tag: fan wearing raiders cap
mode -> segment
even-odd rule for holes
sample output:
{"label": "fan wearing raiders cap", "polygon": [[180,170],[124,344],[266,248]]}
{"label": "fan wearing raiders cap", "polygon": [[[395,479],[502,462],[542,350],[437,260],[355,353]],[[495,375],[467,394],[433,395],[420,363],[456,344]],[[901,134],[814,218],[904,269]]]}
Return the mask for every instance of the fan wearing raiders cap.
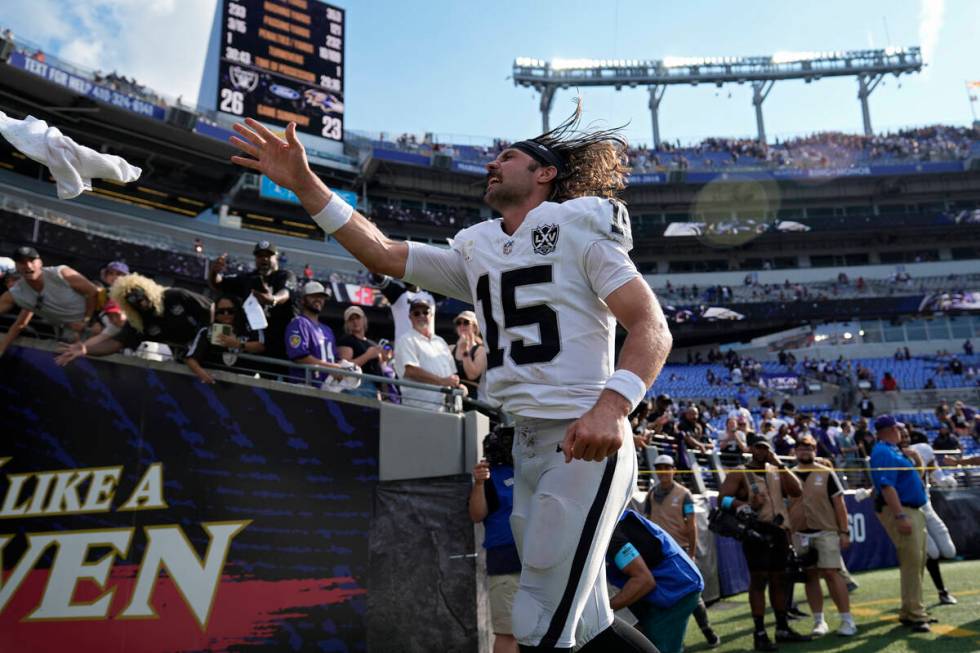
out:
{"label": "fan wearing raiders cap", "polygon": [[237,297],[244,302],[251,294],[264,307],[268,324],[266,331],[266,355],[276,358],[286,358],[285,339],[286,326],[299,314],[298,299],[293,296],[297,289],[297,281],[294,273],[279,267],[277,246],[267,240],[261,240],[254,246],[255,267],[252,271],[231,275],[223,274],[227,267],[227,254],[223,254],[212,262],[209,274],[209,283],[212,289]]}
{"label": "fan wearing raiders cap", "polygon": [[[335,194],[310,169],[294,124],[287,126],[284,140],[253,119],[237,125],[231,141],[241,152],[232,162],[260,172],[295,192],[315,222],[373,272],[403,279],[430,291],[473,303],[487,352],[486,390],[489,399],[515,417],[515,481],[512,526],[523,565],[513,609],[513,631],[522,651],[560,651],[583,645],[582,651],[650,651],[653,645],[613,617],[605,582],[604,556],[614,529],[635,485],[636,461],[627,418],[659,373],[673,343],[661,307],[630,259],[632,240],[627,208],[615,198],[625,184],[627,144],[616,130],[580,132],[581,103],[572,116],[552,131],[507,147],[488,165],[484,201],[503,216],[459,231],[448,248],[392,240]],[[614,354],[617,321],[628,331],[617,365]]]}

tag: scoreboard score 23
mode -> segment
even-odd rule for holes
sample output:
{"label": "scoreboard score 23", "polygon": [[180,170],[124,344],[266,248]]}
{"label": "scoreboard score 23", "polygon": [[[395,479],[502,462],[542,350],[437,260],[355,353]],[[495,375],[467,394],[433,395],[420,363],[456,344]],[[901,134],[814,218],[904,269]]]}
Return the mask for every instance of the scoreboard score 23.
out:
{"label": "scoreboard score 23", "polygon": [[344,35],[344,10],[315,0],[223,0],[222,34],[217,105],[219,111],[237,116],[250,116],[264,122],[284,126],[294,120],[299,131],[336,141],[343,140],[344,87],[343,80]]}

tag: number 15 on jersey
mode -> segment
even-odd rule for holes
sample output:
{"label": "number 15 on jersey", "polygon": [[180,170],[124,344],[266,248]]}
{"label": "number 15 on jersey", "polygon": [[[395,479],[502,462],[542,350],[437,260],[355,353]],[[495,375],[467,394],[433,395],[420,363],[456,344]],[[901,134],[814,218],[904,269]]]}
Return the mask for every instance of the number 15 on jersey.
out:
{"label": "number 15 on jersey", "polygon": [[518,306],[516,296],[519,287],[553,283],[553,265],[538,265],[500,272],[498,289],[503,312],[498,321],[493,314],[491,279],[489,274],[484,274],[478,278],[476,289],[477,300],[484,318],[487,353],[487,370],[503,365],[505,352],[500,343],[500,329],[509,330],[520,327],[536,326],[539,333],[538,344],[529,344],[522,338],[511,339],[508,354],[515,365],[525,365],[550,362],[561,352],[561,342],[557,312],[543,302]]}

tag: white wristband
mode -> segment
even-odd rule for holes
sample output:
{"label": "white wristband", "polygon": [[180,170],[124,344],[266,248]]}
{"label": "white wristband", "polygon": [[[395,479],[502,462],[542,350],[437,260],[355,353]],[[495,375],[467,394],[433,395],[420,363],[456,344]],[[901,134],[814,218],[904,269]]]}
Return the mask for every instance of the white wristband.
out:
{"label": "white wristband", "polygon": [[618,369],[614,373],[607,381],[605,388],[621,395],[629,401],[631,413],[645,397],[647,391],[647,387],[643,380],[631,371],[624,369]]}
{"label": "white wristband", "polygon": [[311,216],[315,223],[321,227],[328,234],[332,234],[346,224],[350,219],[354,209],[336,193],[332,193],[330,201],[327,204],[319,213]]}

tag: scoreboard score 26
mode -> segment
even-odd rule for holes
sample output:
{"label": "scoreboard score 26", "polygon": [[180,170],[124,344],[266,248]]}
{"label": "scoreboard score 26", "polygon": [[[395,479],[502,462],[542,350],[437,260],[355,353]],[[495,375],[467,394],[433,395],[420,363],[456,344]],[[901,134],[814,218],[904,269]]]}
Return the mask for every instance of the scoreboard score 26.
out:
{"label": "scoreboard score 26", "polygon": [[221,49],[217,106],[220,111],[237,116],[252,116],[264,122],[284,126],[291,121],[296,122],[299,131],[336,141],[343,140],[344,89],[343,78],[344,35],[344,10],[316,0],[223,0]]}

